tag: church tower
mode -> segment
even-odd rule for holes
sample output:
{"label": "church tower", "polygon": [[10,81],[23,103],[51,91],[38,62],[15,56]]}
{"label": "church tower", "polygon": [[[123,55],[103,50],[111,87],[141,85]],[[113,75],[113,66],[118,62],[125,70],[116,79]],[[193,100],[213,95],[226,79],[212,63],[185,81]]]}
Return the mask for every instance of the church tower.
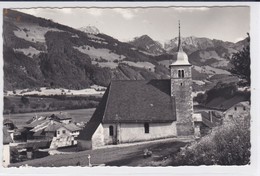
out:
{"label": "church tower", "polygon": [[192,86],[192,81],[191,64],[189,63],[187,54],[183,51],[181,38],[180,31],[180,21],[179,24],[179,29],[178,46],[178,50],[176,54],[177,60],[170,64],[171,80],[171,95],[173,99],[174,102],[175,100],[176,114],[177,121],[176,124],[177,132],[177,136],[190,136],[194,135],[194,126],[192,117],[193,115],[193,109]]}

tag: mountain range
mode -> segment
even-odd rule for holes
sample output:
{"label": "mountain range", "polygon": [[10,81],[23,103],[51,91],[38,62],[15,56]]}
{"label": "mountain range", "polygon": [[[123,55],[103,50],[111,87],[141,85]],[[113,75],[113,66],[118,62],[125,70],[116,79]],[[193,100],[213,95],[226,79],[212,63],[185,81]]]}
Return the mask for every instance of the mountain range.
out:
{"label": "mountain range", "polygon": [[[120,41],[110,36],[99,32],[97,28],[89,26],[78,29],[76,29],[45,19],[12,10],[5,10],[3,21],[3,36],[4,76],[4,89],[8,90],[41,87],[61,87],[71,89],[82,89],[94,84],[105,86],[109,84],[111,79],[137,80],[142,79],[164,79],[169,78],[169,72],[168,65],[175,59],[174,54],[177,48],[177,38],[172,39],[163,46],[159,42],[155,41],[147,35],[137,37],[128,43]],[[242,49],[246,44],[245,40],[235,43],[218,40],[205,38],[188,37],[182,38],[184,51],[189,55],[189,61],[193,64],[192,68],[194,83],[193,88],[198,91],[211,87],[219,81],[235,81],[238,80],[227,71],[230,67],[229,58],[233,53]]]}

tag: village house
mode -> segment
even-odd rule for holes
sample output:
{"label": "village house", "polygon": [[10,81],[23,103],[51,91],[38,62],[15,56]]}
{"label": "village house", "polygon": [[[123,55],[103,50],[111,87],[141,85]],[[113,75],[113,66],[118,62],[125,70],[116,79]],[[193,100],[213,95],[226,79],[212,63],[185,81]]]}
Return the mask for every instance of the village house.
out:
{"label": "village house", "polygon": [[54,136],[51,143],[50,148],[57,148],[71,146],[77,145],[77,140],[74,139],[79,135],[81,128],[80,128],[76,125],[73,123],[68,123],[70,124],[60,125],[56,130],[56,136]]}
{"label": "village house", "polygon": [[4,119],[3,124],[4,128],[5,126],[8,132],[11,137],[12,140],[14,140],[14,135],[15,129],[16,129],[18,128],[14,125],[13,121],[12,121],[9,119]]}
{"label": "village house", "polygon": [[180,29],[179,27],[178,51],[174,56],[173,61],[170,65],[171,79],[167,80],[112,80],[105,93],[99,105],[90,120],[80,134],[78,138],[78,147],[81,149],[94,149],[104,145],[154,140],[158,139],[174,137],[179,137],[194,138],[193,108],[191,64],[189,63],[187,54],[183,51],[181,42]]}
{"label": "village house", "polygon": [[215,111],[209,110],[211,111],[203,111],[197,112],[193,114],[194,125],[195,133],[195,137],[200,137],[205,135],[209,133],[210,133],[212,128],[217,126],[222,125],[222,113],[218,112],[219,111]]}
{"label": "village house", "polygon": [[224,112],[224,116],[223,123],[236,122],[243,121],[246,119],[244,118],[249,118],[250,116],[250,105],[249,101],[244,101],[239,103],[238,103],[234,105],[230,108]]}
{"label": "village house", "polygon": [[72,118],[70,117],[67,116],[69,115],[60,112],[59,114],[53,114],[49,117],[52,119],[58,121],[62,123],[68,124],[72,122]]}
{"label": "village house", "polygon": [[[59,113],[60,114],[53,114],[49,116],[44,117],[42,116],[38,117],[34,117],[25,123],[22,129],[17,129],[15,133],[14,139],[14,143],[13,143],[18,151],[18,156],[19,160],[22,156],[22,161],[29,159],[37,158],[42,157],[48,155],[48,151],[45,149],[55,149],[61,147],[67,147],[74,146],[78,143],[75,139],[79,134],[80,129],[82,128],[71,122],[72,118],[68,117],[67,114],[63,114]],[[8,120],[8,124],[10,124]],[[11,125],[7,125],[8,127]]]}
{"label": "village house", "polygon": [[79,134],[81,129],[76,125],[73,123],[68,123],[70,124],[62,125],[57,129],[57,137],[60,137],[64,135],[69,135],[75,137],[77,137]]}
{"label": "village house", "polygon": [[3,148],[2,153],[3,151],[2,159],[3,163],[3,167],[8,167],[8,166],[10,163],[10,144],[12,141],[12,140],[7,128],[4,125],[3,130]]}

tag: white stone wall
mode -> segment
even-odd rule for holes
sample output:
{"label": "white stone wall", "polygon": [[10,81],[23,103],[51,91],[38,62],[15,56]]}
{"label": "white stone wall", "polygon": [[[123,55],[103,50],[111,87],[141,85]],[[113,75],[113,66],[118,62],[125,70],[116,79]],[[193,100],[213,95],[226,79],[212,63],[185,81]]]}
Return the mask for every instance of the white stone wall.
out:
{"label": "white stone wall", "polygon": [[3,162],[3,167],[8,167],[8,166],[10,163],[10,147],[8,143],[7,145],[3,145],[3,156],[2,154]]}
{"label": "white stone wall", "polygon": [[50,147],[51,149],[56,148],[71,146],[76,145],[77,143],[77,142],[74,138],[73,136],[63,136],[61,137],[53,137]]}
{"label": "white stone wall", "polygon": [[[244,106],[239,105],[239,106],[234,106],[229,109],[225,112],[225,116],[223,120],[223,123],[234,122],[236,122],[244,120],[244,118],[247,118],[250,114],[250,109],[251,108],[247,107],[246,106],[244,110]],[[236,107],[236,109],[234,108]]]}
{"label": "white stone wall", "polygon": [[[57,132],[57,138],[59,138],[63,136],[67,136],[71,135],[71,132],[65,128],[63,127],[62,127],[58,129]],[[63,130],[65,130],[65,134],[64,135]]]}
{"label": "white stone wall", "polygon": [[92,149],[95,149],[101,146],[104,146],[105,145],[104,140],[104,131],[103,126],[104,125],[100,124],[99,125],[92,137]]}
{"label": "white stone wall", "polygon": [[119,143],[125,143],[143,141],[153,140],[158,139],[171,137],[175,137],[177,136],[176,127],[176,123],[174,122],[172,123],[149,123],[149,133],[145,133],[144,124],[145,123],[126,123],[118,124],[118,128],[117,129],[115,124],[103,124],[103,128],[104,142],[105,145],[110,144],[112,144],[113,140],[113,137],[109,136],[109,126],[112,125],[114,126],[114,135],[116,134],[116,130],[117,130]]}

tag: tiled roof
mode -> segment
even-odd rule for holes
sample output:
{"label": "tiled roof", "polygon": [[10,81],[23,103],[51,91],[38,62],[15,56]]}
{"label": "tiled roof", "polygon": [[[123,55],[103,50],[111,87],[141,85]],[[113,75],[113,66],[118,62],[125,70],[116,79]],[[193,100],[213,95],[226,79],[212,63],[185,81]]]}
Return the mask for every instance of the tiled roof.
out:
{"label": "tiled roof", "polygon": [[65,120],[70,119],[72,118],[67,115],[68,114],[61,113],[56,113],[58,114],[53,114],[49,117],[56,120]]}
{"label": "tiled roof", "polygon": [[175,101],[170,95],[170,80],[153,80],[123,81],[112,81],[108,87],[99,105],[88,123],[79,136],[79,139],[84,139],[90,140],[95,131],[101,122],[106,123],[114,123],[118,122],[123,123],[133,123],[156,122],[171,122],[176,120],[175,109]]}
{"label": "tiled roof", "polygon": [[174,104],[170,95],[170,80],[151,80],[149,81],[143,80],[133,81],[112,81],[111,83],[107,101],[103,121],[104,123],[119,122],[170,122],[176,120],[175,113],[175,108],[172,108]]}
{"label": "tiled roof", "polygon": [[85,140],[91,140],[92,136],[102,121],[103,116],[106,106],[106,104],[110,87],[109,85],[106,91],[103,96],[103,97],[94,113],[92,116],[92,117],[86,125],[82,130],[78,137],[78,139]]}
{"label": "tiled roof", "polygon": [[213,99],[213,100],[206,104],[207,107],[216,109],[225,110],[226,110],[241,102],[243,102],[248,99],[246,96],[242,95],[236,95],[231,98],[226,99],[225,97],[218,97]]}
{"label": "tiled roof", "polygon": [[26,125],[26,127],[30,127],[33,128],[49,120],[45,117],[40,117],[36,119],[31,122],[30,124]]}
{"label": "tiled roof", "polygon": [[81,130],[81,128],[80,128],[76,125],[74,123],[70,123],[62,126],[72,132]]}
{"label": "tiled roof", "polygon": [[42,129],[37,131],[32,135],[36,137],[37,136],[43,136],[44,134],[43,135],[44,130]]}
{"label": "tiled roof", "polygon": [[54,123],[50,123],[45,129],[46,132],[54,132],[59,128],[63,125],[62,124],[57,122],[52,122]]}
{"label": "tiled roof", "polygon": [[6,124],[13,124],[13,121],[9,119],[4,119],[3,122],[4,126]]}

